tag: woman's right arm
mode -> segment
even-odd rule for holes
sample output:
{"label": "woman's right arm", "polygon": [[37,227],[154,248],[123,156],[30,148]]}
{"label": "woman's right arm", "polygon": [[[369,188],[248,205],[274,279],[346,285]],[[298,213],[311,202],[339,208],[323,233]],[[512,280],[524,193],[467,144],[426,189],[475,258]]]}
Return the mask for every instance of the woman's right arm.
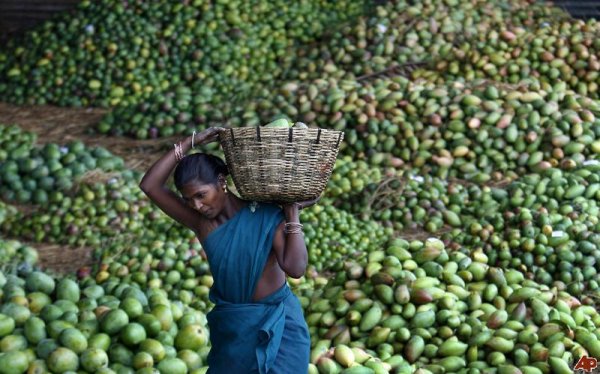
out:
{"label": "woman's right arm", "polygon": [[[169,216],[178,222],[195,231],[197,230],[197,226],[200,215],[185,203],[182,198],[166,186],[167,180],[179,161],[177,161],[174,148],[172,149],[153,164],[143,177],[139,185],[143,192],[164,212]],[[195,136],[195,144],[204,144],[217,139],[216,137],[221,130],[220,128],[210,128]],[[183,154],[186,154],[191,148],[192,137],[190,136],[180,142]]]}

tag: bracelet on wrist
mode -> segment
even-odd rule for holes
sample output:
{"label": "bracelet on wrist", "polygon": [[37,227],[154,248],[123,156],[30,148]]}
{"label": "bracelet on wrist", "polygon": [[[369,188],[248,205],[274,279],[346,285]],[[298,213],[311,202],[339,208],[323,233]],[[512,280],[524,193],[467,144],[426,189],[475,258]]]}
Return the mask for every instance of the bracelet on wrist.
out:
{"label": "bracelet on wrist", "polygon": [[301,223],[297,222],[286,222],[284,228],[284,233],[287,234],[303,234],[303,229],[302,231],[303,226]]}
{"label": "bracelet on wrist", "polygon": [[179,143],[175,143],[174,146],[175,157],[177,162],[181,161],[184,157],[183,149],[180,142]]}

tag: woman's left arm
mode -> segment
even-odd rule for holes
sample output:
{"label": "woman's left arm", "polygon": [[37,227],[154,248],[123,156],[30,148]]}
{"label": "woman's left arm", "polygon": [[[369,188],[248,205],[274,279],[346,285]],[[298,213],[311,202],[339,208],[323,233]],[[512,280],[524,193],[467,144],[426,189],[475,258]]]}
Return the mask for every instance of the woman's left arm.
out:
{"label": "woman's left arm", "polygon": [[[283,205],[283,212],[286,220],[280,224],[277,229],[274,238],[273,245],[279,265],[284,272],[289,276],[297,279],[302,277],[305,273],[308,261],[307,249],[303,234],[298,225],[300,224],[299,217],[299,209],[312,205],[320,199],[317,199],[309,201]],[[292,227],[286,234],[285,229],[286,223],[290,223]]]}

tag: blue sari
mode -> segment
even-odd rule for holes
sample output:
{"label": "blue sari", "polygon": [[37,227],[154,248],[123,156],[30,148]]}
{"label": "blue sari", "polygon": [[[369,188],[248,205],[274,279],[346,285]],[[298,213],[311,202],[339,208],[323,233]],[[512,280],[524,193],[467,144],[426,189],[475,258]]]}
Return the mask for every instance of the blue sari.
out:
{"label": "blue sari", "polygon": [[214,280],[209,296],[215,307],[206,315],[210,331],[211,349],[208,358],[209,374],[241,374],[248,373],[271,374],[305,374],[309,365],[310,337],[299,301],[289,288],[286,282],[275,292],[253,303],[252,298],[270,253],[276,228],[284,218],[281,208],[270,204],[260,204],[254,212],[248,207],[244,207],[229,220],[212,231],[204,241],[203,247],[207,254],[210,267]]}

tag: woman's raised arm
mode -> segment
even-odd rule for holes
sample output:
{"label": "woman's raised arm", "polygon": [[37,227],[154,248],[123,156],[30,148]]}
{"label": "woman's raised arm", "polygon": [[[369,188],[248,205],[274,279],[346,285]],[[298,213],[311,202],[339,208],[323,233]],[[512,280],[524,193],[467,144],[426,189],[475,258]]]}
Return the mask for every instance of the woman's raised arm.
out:
{"label": "woman's raised arm", "polygon": [[[155,162],[149,169],[143,177],[139,185],[143,192],[165,213],[178,222],[195,231],[197,230],[197,225],[200,214],[190,207],[173,191],[166,186],[167,180],[178,163],[177,154],[174,148]],[[194,142],[199,145],[217,140],[218,134],[223,129],[214,127],[206,130],[196,135]],[[190,149],[192,145],[192,136],[190,136],[180,142],[182,155],[185,155]]]}

